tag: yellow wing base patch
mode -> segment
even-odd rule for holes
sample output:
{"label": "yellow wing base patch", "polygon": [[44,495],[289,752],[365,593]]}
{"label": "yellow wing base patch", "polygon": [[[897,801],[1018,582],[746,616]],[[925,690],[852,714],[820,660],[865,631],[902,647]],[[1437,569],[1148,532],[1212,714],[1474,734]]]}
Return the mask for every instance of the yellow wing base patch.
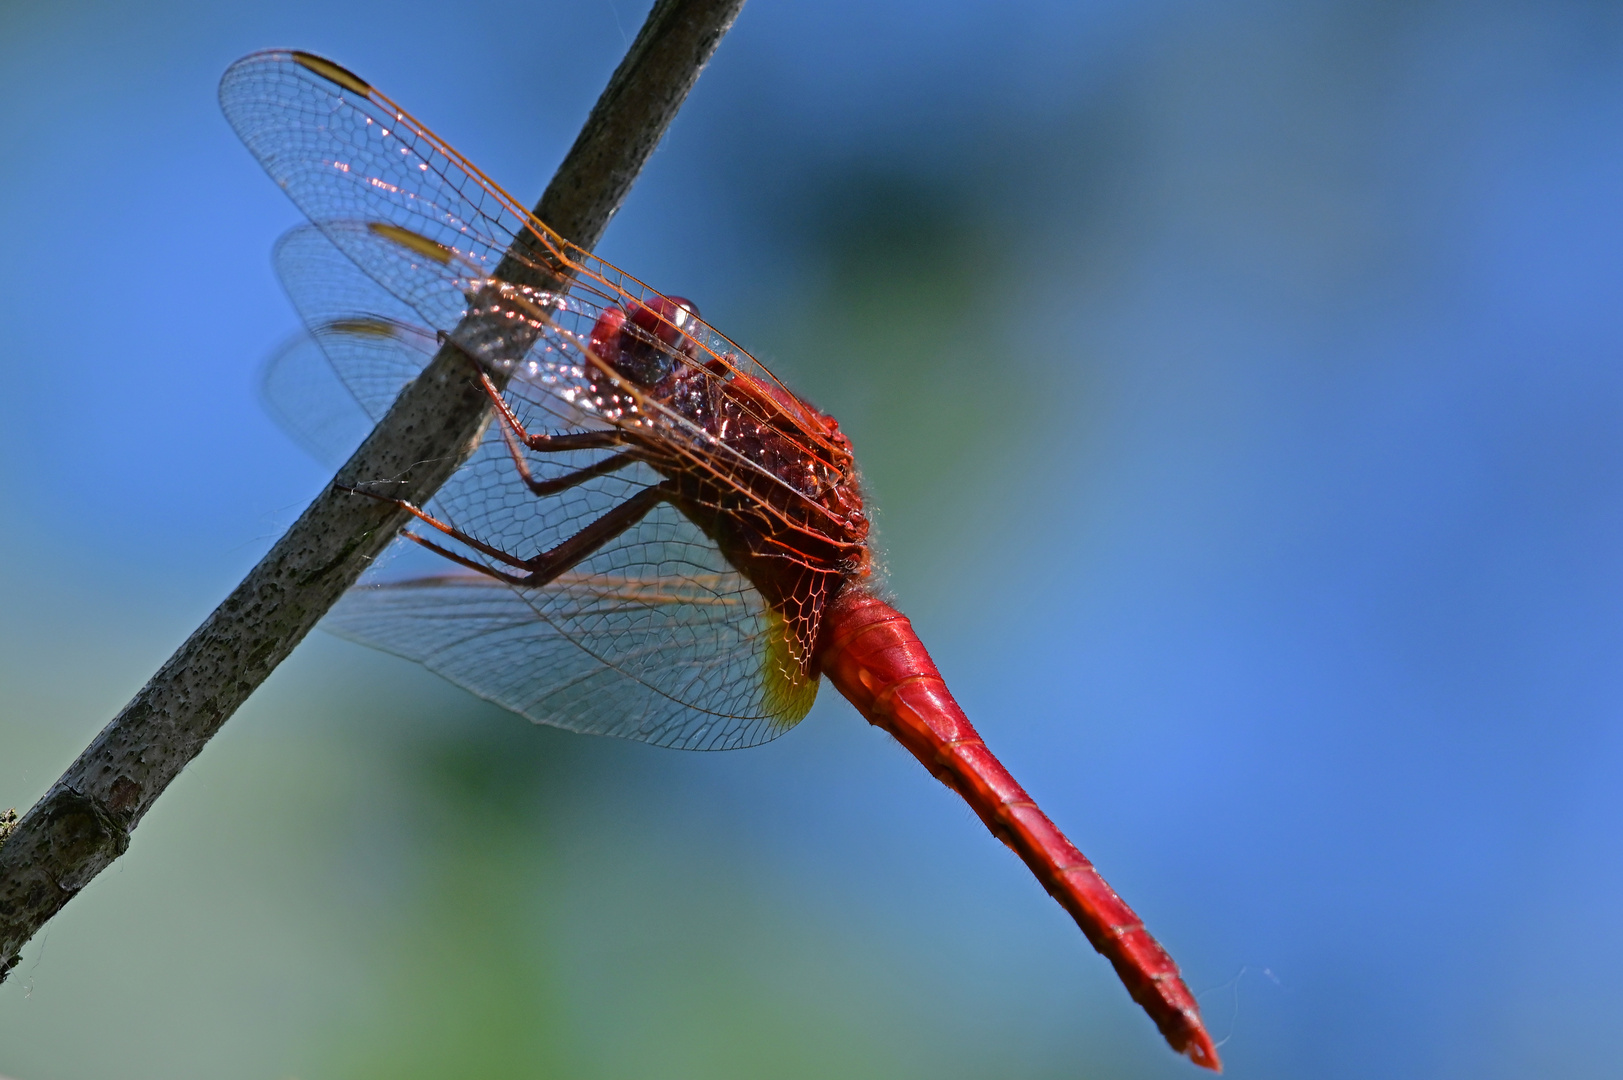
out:
{"label": "yellow wing base patch", "polygon": [[806,674],[797,637],[789,627],[783,615],[774,609],[767,612],[768,625],[766,634],[767,646],[762,658],[762,684],[765,709],[780,733],[794,726],[808,714],[815,700],[820,680],[815,676]]}

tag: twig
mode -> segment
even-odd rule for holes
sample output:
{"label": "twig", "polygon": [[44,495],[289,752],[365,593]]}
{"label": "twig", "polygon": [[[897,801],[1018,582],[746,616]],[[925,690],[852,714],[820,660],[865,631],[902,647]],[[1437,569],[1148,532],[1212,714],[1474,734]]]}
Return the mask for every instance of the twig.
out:
{"label": "twig", "polygon": [[[470,452],[486,420],[488,400],[456,350],[444,350],[407,389],[326,489],[222,604],[214,611],[0,843],[0,980],[16,964],[21,947],[91,879],[127,849],[130,833],[160,794],[391,540],[407,518],[390,504],[345,495],[337,489],[382,476],[400,479],[399,497],[421,504],[431,496]],[[593,247],[741,7],[744,0],[658,0],[536,208],[536,216],[585,249]]]}

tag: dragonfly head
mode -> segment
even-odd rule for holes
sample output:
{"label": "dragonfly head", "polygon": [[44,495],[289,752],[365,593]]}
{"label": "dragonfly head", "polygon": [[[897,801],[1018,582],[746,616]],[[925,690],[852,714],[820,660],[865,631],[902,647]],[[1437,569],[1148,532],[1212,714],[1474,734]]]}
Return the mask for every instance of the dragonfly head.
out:
{"label": "dragonfly head", "polygon": [[629,311],[614,307],[603,311],[593,329],[590,342],[593,352],[624,378],[638,386],[652,387],[671,374],[679,356],[692,360],[697,352],[697,344],[687,333],[699,315],[696,306],[685,298],[658,296],[648,302],[629,305]]}

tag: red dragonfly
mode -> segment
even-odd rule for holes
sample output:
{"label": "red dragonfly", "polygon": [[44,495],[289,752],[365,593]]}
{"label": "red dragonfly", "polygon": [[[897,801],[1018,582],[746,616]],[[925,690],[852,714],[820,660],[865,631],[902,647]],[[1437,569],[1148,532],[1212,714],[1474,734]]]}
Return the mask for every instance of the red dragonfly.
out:
{"label": "red dragonfly", "polygon": [[[227,70],[219,92],[226,116],[254,155],[311,221],[278,243],[277,265],[310,334],[276,358],[265,377],[273,406],[320,365],[375,419],[440,349],[457,350],[490,396],[494,418],[471,457],[424,508],[395,499],[385,479],[351,488],[357,496],[396,502],[419,522],[401,538],[441,557],[447,573],[353,588],[323,623],[341,635],[419,661],[456,684],[540,723],[693,750],[753,746],[783,734],[807,714],[823,675],[871,722],[887,731],[970,806],[1076,920],[1175,1050],[1216,1071],[1220,1059],[1174,962],[1121,899],[989,751],[953,698],[907,619],[881,598],[851,445],[833,418],[816,410],[703,320],[689,300],[660,294],[554,233],[424,126],[353,73],[307,52],[267,51],[248,56]],[[295,434],[320,442],[335,409],[296,394],[281,413]]]}

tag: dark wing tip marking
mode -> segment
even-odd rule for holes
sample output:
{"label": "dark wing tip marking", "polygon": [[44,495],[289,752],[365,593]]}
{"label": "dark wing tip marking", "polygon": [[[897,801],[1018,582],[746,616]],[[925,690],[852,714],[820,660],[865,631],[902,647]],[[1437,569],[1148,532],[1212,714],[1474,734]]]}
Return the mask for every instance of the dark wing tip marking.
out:
{"label": "dark wing tip marking", "polygon": [[293,50],[290,55],[295,62],[322,77],[340,86],[364,97],[370,95],[371,87],[363,80],[345,68],[324,58],[303,51]]}

